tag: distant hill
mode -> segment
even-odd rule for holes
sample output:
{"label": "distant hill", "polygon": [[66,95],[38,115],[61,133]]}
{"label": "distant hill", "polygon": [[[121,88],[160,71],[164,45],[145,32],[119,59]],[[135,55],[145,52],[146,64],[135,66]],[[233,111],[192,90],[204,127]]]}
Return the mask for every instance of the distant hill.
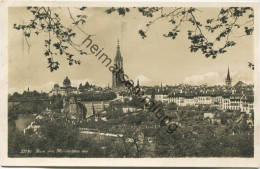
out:
{"label": "distant hill", "polygon": [[241,81],[237,82],[234,86],[235,88],[246,87],[247,85],[247,84]]}

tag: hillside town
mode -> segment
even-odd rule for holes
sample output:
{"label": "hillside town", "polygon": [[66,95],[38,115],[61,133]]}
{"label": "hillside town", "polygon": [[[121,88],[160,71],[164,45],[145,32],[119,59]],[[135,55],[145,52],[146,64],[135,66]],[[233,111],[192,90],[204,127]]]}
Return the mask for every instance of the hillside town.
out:
{"label": "hillside town", "polygon": [[[72,86],[70,78],[65,76],[62,86],[56,83],[48,93],[26,90],[23,94],[15,93],[9,96],[9,129],[11,137],[9,144],[9,154],[15,157],[34,156],[57,156],[94,157],[179,157],[196,156],[207,157],[228,156],[249,157],[253,155],[254,109],[254,85],[238,81],[233,85],[230,71],[228,67],[224,85],[209,86],[205,85],[188,85],[190,84],[148,86],[142,85],[137,80],[136,85],[142,91],[143,96],[161,104],[163,110],[169,120],[157,119],[147,104],[141,102],[139,97],[131,94],[116,74],[112,72],[112,86],[101,87],[83,81],[79,86]],[[19,132],[16,128],[16,122],[20,114],[31,114],[34,118]],[[119,43],[114,61],[119,68],[124,73]],[[176,123],[176,130],[172,133],[166,133],[165,123]],[[17,139],[24,139],[23,144],[17,145]],[[213,151],[209,148],[209,144],[216,144]],[[236,142],[242,137],[242,141]],[[56,138],[57,134],[61,138]]]}

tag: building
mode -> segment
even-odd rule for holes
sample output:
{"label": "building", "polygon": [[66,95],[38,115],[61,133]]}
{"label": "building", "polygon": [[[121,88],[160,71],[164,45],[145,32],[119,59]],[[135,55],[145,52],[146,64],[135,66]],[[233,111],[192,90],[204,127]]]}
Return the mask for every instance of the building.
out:
{"label": "building", "polygon": [[160,93],[158,94],[156,94],[154,98],[156,101],[160,101],[164,103],[169,102],[169,98],[168,95]]}
{"label": "building", "polygon": [[135,107],[125,106],[127,107],[123,107],[122,109],[124,113],[130,113],[136,111],[136,108]]}
{"label": "building", "polygon": [[197,99],[197,104],[198,104],[201,105],[199,104],[204,105],[209,105],[213,103],[213,100],[211,96],[198,96]]}
{"label": "building", "polygon": [[51,96],[55,95],[59,95],[66,96],[70,94],[78,94],[78,91],[76,87],[72,87],[71,84],[71,82],[69,78],[67,77],[66,77],[63,82],[63,86],[59,86],[58,84],[54,84],[54,86],[50,92],[49,95]]}
{"label": "building", "polygon": [[230,110],[244,112],[248,114],[249,114],[254,111],[254,100],[253,96],[239,95],[231,95],[231,96],[223,98],[222,107],[223,110]]}
{"label": "building", "polygon": [[254,97],[252,96],[245,96],[245,95],[241,97],[240,110],[243,112],[248,113],[246,114],[251,114],[254,110]]}
{"label": "building", "polygon": [[85,101],[81,102],[85,107],[87,109],[86,118],[87,118],[97,113],[99,113],[105,110],[105,108],[109,106],[109,102],[107,101],[88,101],[84,102]]}
{"label": "building", "polygon": [[[116,72],[115,69],[112,73],[112,88],[114,89],[118,89],[124,87],[124,82],[121,81],[122,76],[124,75],[123,64],[123,59],[121,55],[119,42],[118,40],[116,55],[114,61],[114,67],[116,68]],[[120,77],[121,75],[121,79]]]}
{"label": "building", "polygon": [[215,116],[215,114],[211,113],[204,113],[203,116],[204,119],[209,118],[209,119],[213,119]]}
{"label": "building", "polygon": [[73,97],[64,97],[63,100],[63,110],[62,108],[63,113],[65,113],[67,118],[73,120],[81,120],[86,118],[87,109],[85,107],[82,103],[80,103],[76,97],[72,96]]}
{"label": "building", "polygon": [[237,95],[231,95],[229,99],[230,101],[230,105],[229,110],[240,110],[241,101],[241,97],[243,96]]}
{"label": "building", "polygon": [[232,85],[232,80],[230,76],[229,67],[228,69],[227,76],[225,80],[226,85],[227,87],[231,87]]}

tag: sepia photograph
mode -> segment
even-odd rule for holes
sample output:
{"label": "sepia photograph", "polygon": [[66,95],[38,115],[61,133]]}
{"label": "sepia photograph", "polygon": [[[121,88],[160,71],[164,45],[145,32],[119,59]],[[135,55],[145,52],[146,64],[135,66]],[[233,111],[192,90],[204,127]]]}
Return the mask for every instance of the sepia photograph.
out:
{"label": "sepia photograph", "polygon": [[[260,54],[256,52],[256,39],[258,31],[256,25],[257,9],[252,5],[241,5],[207,7],[195,5],[177,6],[120,6],[116,5],[94,6],[55,6],[37,5],[7,6],[8,23],[6,23],[7,43],[6,69],[7,87],[5,104],[7,104],[6,115],[6,147],[8,160],[24,159],[31,160],[37,165],[37,159],[65,159],[66,163],[73,159],[85,160],[84,166],[89,159],[102,159],[107,162],[111,159],[167,159],[207,159],[241,159],[241,163],[248,159],[252,161],[251,166],[257,166],[254,160],[258,157],[259,131],[259,120],[255,119],[257,111],[256,98],[258,87],[257,58]],[[232,160],[222,164],[236,165],[236,160]],[[165,166],[164,162],[157,164]],[[127,167],[132,163],[125,163]]]}

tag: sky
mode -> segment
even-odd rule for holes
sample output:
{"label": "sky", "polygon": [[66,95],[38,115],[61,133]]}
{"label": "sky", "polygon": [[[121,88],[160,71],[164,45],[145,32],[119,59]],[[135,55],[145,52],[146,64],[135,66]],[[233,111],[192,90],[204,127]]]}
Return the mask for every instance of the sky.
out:
{"label": "sky", "polygon": [[[142,39],[137,30],[145,28],[146,23],[150,20],[132,9],[130,13],[123,17],[119,16],[115,13],[110,15],[104,14],[105,8],[88,8],[85,13],[87,16],[87,24],[80,27],[87,33],[93,35],[91,38],[95,44],[105,49],[103,51],[113,60],[116,53],[117,40],[119,40],[121,52],[124,62],[124,71],[129,77],[135,81],[139,79],[141,85],[174,85],[184,83],[195,85],[204,84],[213,85],[224,84],[225,78],[229,67],[233,84],[241,80],[247,83],[253,83],[253,71],[248,68],[248,61],[254,62],[254,41],[252,36],[234,37],[237,45],[229,49],[227,53],[220,55],[215,59],[205,57],[200,52],[192,53],[189,50],[189,42],[187,39],[187,29],[190,25],[184,25],[182,30],[178,37],[174,40],[162,36],[172,29],[172,25],[166,20],[159,21],[150,28],[147,38]],[[81,83],[89,82],[101,86],[111,85],[112,79],[111,73],[94,55],[80,56],[81,65],[69,66],[64,56],[58,56],[57,58],[61,63],[60,69],[51,73],[47,66],[47,60],[44,56],[44,40],[48,34],[41,34],[38,36],[33,36],[28,40],[30,48],[26,45],[22,32],[12,28],[14,23],[19,24],[25,23],[33,17],[25,8],[19,7],[9,8],[8,57],[8,79],[9,93],[17,92],[21,92],[30,88],[30,90],[46,91],[50,91],[55,83],[61,84],[66,76],[70,78],[73,86],[77,86]],[[80,43],[86,38],[72,23],[67,8],[55,8],[54,10],[59,13],[64,24],[76,31],[78,35],[76,42]],[[202,8],[196,16],[204,21],[207,17],[213,17],[217,15],[219,8]],[[78,9],[70,8],[71,12],[74,17],[79,14]],[[83,45],[83,49],[89,52]]]}

